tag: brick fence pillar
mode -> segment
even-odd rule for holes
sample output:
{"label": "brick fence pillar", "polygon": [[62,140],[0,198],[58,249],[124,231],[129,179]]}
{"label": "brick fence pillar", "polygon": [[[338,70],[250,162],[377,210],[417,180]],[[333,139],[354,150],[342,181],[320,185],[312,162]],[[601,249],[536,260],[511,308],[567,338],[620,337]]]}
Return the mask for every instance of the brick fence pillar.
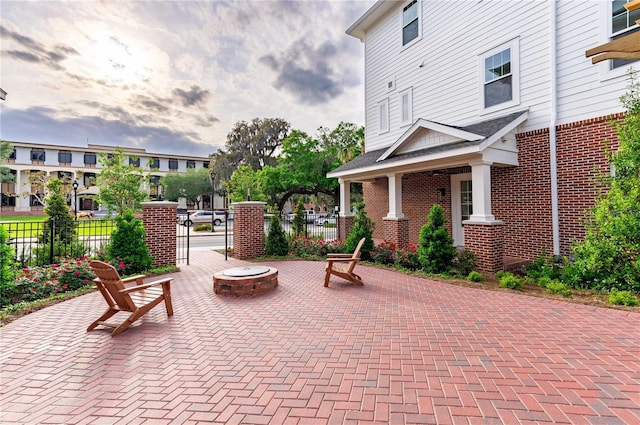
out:
{"label": "brick fence pillar", "polygon": [[176,251],[177,231],[176,226],[177,208],[178,202],[153,201],[142,203],[142,217],[143,223],[146,233],[146,243],[153,258],[152,267],[171,266],[176,266]]}
{"label": "brick fence pillar", "polygon": [[265,202],[248,201],[244,202],[233,203],[234,215],[233,244],[234,254],[234,258],[241,259],[252,259],[264,255],[265,251],[264,209]]}
{"label": "brick fence pillar", "polygon": [[387,240],[399,244],[407,244],[409,241],[409,222],[408,218],[403,218],[399,219],[395,218],[390,219],[386,218],[383,218],[384,234],[385,240]]}
{"label": "brick fence pillar", "polygon": [[500,221],[486,222],[479,222],[463,221],[464,231],[465,248],[474,252],[477,258],[477,267],[479,271],[486,273],[494,273],[503,269],[504,244],[503,235],[504,223]]}
{"label": "brick fence pillar", "polygon": [[337,220],[338,231],[338,235],[339,239],[344,240],[346,239],[354,223],[354,215],[350,215],[346,216],[338,215]]}

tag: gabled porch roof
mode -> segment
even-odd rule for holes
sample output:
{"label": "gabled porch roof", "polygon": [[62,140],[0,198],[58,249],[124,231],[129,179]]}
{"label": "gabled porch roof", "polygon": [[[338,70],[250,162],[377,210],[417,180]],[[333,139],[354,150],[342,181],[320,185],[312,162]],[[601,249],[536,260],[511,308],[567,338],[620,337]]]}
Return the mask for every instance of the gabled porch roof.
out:
{"label": "gabled porch roof", "polygon": [[343,178],[348,180],[369,179],[395,172],[411,172],[455,166],[479,159],[504,165],[517,165],[517,149],[514,137],[510,137],[518,126],[527,119],[528,111],[521,111],[465,126],[454,126],[423,119],[417,120],[392,146],[367,152],[327,174],[327,177]]}

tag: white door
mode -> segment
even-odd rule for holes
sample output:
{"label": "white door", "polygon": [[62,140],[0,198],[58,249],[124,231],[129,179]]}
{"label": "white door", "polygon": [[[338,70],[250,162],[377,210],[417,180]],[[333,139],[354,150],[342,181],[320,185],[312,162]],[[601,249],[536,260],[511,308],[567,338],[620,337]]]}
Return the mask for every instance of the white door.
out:
{"label": "white door", "polygon": [[471,173],[457,174],[451,176],[452,204],[452,236],[454,240],[454,245],[460,247],[464,247],[464,231],[462,222],[469,219],[473,212],[472,197],[472,186]]}

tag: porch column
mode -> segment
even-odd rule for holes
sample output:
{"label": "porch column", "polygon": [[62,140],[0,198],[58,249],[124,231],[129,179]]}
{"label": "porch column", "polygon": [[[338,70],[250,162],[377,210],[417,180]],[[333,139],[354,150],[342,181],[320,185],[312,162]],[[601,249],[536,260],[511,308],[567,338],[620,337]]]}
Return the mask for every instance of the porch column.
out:
{"label": "porch column", "polygon": [[340,192],[340,196],[339,200],[340,210],[337,220],[338,232],[338,238],[345,239],[348,235],[353,225],[353,218],[354,216],[351,211],[350,198],[350,185],[351,181],[339,178]]}
{"label": "porch column", "polygon": [[402,211],[402,173],[395,173],[387,175],[388,181],[388,190],[389,194],[388,207],[388,212],[385,219],[400,219],[405,217]]}
{"label": "porch column", "polygon": [[479,222],[495,222],[495,217],[491,212],[491,162],[481,161],[470,163],[472,170],[472,192],[473,212],[468,221]]}

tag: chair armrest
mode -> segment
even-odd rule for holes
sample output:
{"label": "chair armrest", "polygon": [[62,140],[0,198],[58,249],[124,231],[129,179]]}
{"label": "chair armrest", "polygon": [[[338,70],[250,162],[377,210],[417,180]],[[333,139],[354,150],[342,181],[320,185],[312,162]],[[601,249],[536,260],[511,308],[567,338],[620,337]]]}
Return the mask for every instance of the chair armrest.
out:
{"label": "chair armrest", "polygon": [[166,278],[162,279],[147,283],[142,285],[138,285],[121,290],[118,292],[125,294],[131,292],[139,291],[147,288],[157,286],[163,284],[164,284],[173,280],[173,278]]}
{"label": "chair armrest", "polygon": [[138,285],[139,285],[143,284],[142,279],[147,276],[143,275],[134,275],[136,276],[131,276],[126,278],[122,278],[121,281],[125,284],[135,281],[136,281]]}
{"label": "chair armrest", "polygon": [[354,255],[353,254],[349,254],[333,253],[329,253],[328,255],[327,253],[327,258],[350,258]]}
{"label": "chair armrest", "polygon": [[342,263],[357,262],[361,259],[357,258],[330,258],[326,260],[330,263],[334,263],[334,262],[338,263]]}

